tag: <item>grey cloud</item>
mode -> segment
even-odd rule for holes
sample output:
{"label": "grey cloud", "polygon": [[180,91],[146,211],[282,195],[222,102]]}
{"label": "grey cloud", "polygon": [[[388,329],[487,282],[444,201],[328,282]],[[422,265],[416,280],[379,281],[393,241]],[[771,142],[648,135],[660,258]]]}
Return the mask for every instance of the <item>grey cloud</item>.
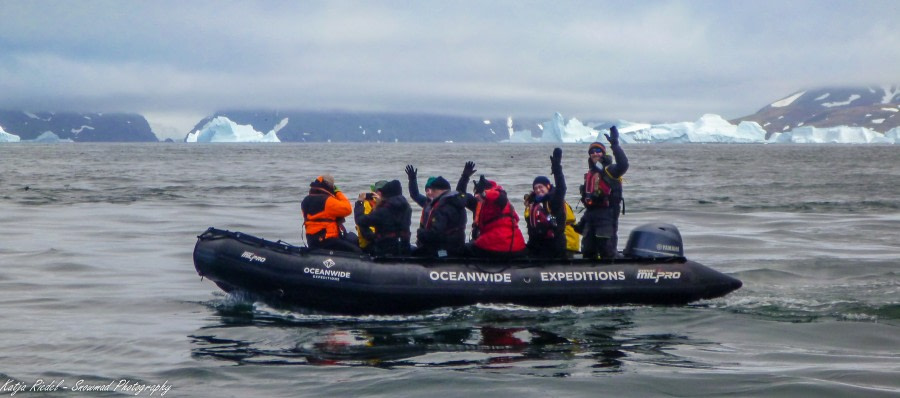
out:
{"label": "grey cloud", "polygon": [[0,15],[9,16],[0,27],[0,108],[49,110],[145,111],[157,114],[204,113],[223,108],[340,109],[435,112],[490,116],[506,115],[548,117],[556,111],[583,119],[597,117],[650,121],[694,120],[704,113],[718,113],[730,118],[746,115],[792,91],[812,86],[896,82],[900,48],[895,18],[900,12],[900,2],[753,1],[535,2],[509,1],[404,2],[398,1],[209,2],[31,1],[0,3]]}

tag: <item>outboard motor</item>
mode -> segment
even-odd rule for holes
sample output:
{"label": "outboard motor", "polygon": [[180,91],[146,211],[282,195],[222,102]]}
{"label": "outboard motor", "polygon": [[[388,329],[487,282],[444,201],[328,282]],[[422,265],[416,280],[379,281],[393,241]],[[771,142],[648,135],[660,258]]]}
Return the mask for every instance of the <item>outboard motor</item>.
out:
{"label": "outboard motor", "polygon": [[669,258],[684,257],[682,239],[679,231],[674,225],[663,223],[652,223],[639,226],[633,229],[630,234],[623,254],[627,257],[640,258]]}

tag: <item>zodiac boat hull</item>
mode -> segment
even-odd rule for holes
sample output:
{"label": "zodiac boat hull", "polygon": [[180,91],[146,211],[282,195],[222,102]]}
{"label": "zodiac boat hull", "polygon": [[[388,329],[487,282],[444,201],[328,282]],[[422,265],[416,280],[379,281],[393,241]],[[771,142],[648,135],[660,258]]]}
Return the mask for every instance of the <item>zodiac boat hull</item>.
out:
{"label": "zodiac boat hull", "polygon": [[317,311],[346,314],[393,314],[412,313],[438,308],[492,303],[544,307],[622,304],[649,304],[676,305],[723,296],[741,287],[739,280],[682,257],[658,258],[621,258],[611,261],[525,259],[502,262],[495,260],[463,258],[428,259],[420,258],[373,258],[360,254],[314,250],[266,240],[242,233],[210,228],[198,237],[193,254],[195,268],[200,275],[211,280],[227,292],[242,291],[272,305],[300,307]]}

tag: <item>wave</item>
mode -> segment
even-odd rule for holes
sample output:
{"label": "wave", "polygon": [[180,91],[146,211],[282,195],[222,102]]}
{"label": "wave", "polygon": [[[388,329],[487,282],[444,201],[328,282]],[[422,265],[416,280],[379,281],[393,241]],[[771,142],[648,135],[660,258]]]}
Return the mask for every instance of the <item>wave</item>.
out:
{"label": "wave", "polygon": [[861,201],[814,201],[798,202],[778,204],[753,204],[755,205],[742,204],[734,205],[733,208],[740,211],[771,211],[801,213],[831,213],[835,212],[850,213],[864,213],[884,211],[893,211],[900,210],[900,202],[893,200],[863,200]]}

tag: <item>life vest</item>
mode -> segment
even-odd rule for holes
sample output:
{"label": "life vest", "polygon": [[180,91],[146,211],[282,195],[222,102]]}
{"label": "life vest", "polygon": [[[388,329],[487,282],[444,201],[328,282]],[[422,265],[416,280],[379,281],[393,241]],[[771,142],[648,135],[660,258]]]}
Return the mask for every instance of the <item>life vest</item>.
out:
{"label": "life vest", "polygon": [[526,221],[529,227],[536,231],[540,239],[553,239],[556,235],[555,229],[558,226],[556,218],[551,213],[549,206],[549,200],[539,202],[531,202],[525,211]]}
{"label": "life vest", "polygon": [[[576,252],[580,251],[580,245],[581,235],[575,231],[574,226],[577,221],[572,207],[566,202],[564,202],[565,208],[565,227],[564,232],[566,239],[566,250],[572,252]],[[542,205],[532,202],[527,202],[524,214],[530,228],[534,228],[537,220],[532,221],[533,208],[539,208],[549,214],[549,204]],[[555,235],[555,230],[551,228],[551,234],[543,236],[546,239],[552,239]]]}
{"label": "life vest", "polygon": [[427,225],[433,208],[435,203],[433,199],[426,199],[426,201],[420,216],[419,228],[425,229]]}
{"label": "life vest", "polygon": [[593,169],[584,174],[584,183],[582,191],[582,203],[588,208],[610,207],[611,204],[616,205],[621,198],[621,189],[616,190],[615,187],[621,187],[622,177],[615,178],[610,175],[608,168],[604,167],[602,171]]}
{"label": "life vest", "polygon": [[339,191],[335,193],[319,188],[312,188],[309,195],[302,201],[301,206],[304,219],[304,226],[308,239],[315,239],[321,242],[327,239],[337,238],[346,233],[343,223],[345,217],[352,214],[352,207],[348,199]]}
{"label": "life vest", "polygon": [[[420,222],[420,224],[424,230],[429,230],[432,228],[432,224],[434,220],[434,214],[436,210],[444,205],[446,201],[451,199],[454,194],[450,193],[446,193],[431,201],[430,205],[430,209],[425,209],[427,210],[427,218],[424,219],[424,222]],[[445,232],[448,234],[453,233],[465,228],[465,224],[462,227],[456,226]],[[424,217],[426,216],[426,212],[424,209],[422,216]]]}

